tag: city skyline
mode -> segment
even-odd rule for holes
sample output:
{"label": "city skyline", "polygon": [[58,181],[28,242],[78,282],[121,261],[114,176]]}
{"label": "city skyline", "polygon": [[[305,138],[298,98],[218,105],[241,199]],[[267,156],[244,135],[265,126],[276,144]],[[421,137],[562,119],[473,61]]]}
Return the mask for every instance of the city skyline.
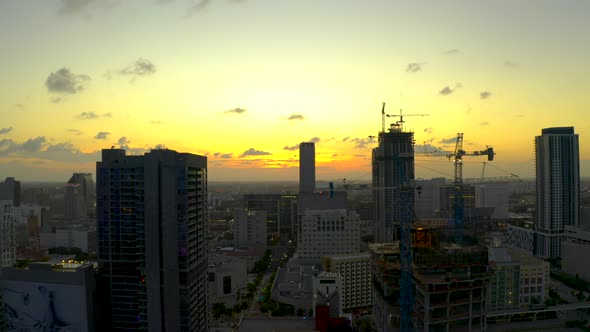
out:
{"label": "city skyline", "polygon": [[[236,1],[125,1],[7,1],[0,3],[0,39],[6,47],[0,57],[1,83],[0,172],[25,181],[65,181],[72,171],[93,173],[101,149],[116,146],[136,155],[158,146],[208,156],[210,180],[298,180],[298,143],[312,141],[316,146],[317,179],[370,179],[371,149],[377,145],[368,137],[380,131],[380,105],[385,100],[387,113],[430,114],[424,117],[406,117],[406,127],[415,131],[416,144],[452,150],[457,132],[465,133],[465,150],[472,151],[491,144],[498,154],[494,164],[507,172],[486,169],[488,176],[502,176],[510,172],[525,178],[534,177],[534,138],[546,127],[574,126],[580,137],[581,176],[590,176],[590,126],[582,121],[589,101],[584,88],[590,84],[587,69],[590,52],[585,33],[590,27],[585,17],[590,5],[583,1],[524,1],[518,2],[418,1],[411,4],[380,0],[366,2],[334,1],[276,4],[260,0]],[[416,178],[452,177],[452,164],[443,158],[416,158]],[[465,160],[465,176],[477,177],[481,172],[481,162]]]}

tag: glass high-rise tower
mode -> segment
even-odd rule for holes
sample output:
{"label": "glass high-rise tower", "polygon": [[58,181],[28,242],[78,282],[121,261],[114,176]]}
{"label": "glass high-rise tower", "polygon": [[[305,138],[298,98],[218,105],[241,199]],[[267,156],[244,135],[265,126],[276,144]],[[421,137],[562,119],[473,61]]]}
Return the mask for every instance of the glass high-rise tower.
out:
{"label": "glass high-rise tower", "polygon": [[207,161],[206,157],[164,149],[154,150],[142,156],[127,156],[125,150],[119,149],[102,150],[102,161],[97,162],[97,207],[98,261],[103,289],[99,292],[105,295],[105,317],[109,322],[108,330],[119,331],[207,331],[207,236],[206,232],[207,186]]}
{"label": "glass high-rise tower", "polygon": [[536,168],[537,212],[535,228],[536,232],[534,248],[536,255],[547,258],[560,258],[560,240],[565,226],[577,226],[580,222],[580,181],[579,158],[579,138],[572,127],[556,127],[542,129],[542,135],[535,137]]}

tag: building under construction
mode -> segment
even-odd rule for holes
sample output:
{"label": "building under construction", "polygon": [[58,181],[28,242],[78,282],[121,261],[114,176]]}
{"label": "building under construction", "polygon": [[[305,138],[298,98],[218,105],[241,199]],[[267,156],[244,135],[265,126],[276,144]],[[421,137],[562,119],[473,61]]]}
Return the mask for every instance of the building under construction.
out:
{"label": "building under construction", "polygon": [[[402,217],[401,207],[398,203],[401,199],[401,187],[414,179],[414,133],[410,131],[405,131],[403,127],[403,117],[386,131],[384,125],[378,136],[378,146],[372,150],[372,176],[373,198],[375,210],[374,238],[376,242],[390,242],[394,240],[396,231],[400,226]],[[408,203],[413,207],[413,194]],[[383,110],[383,120],[385,115]]]}
{"label": "building under construction", "polygon": [[[461,245],[439,242],[437,230],[413,227],[412,232],[412,269],[414,309],[411,319],[414,331],[485,331],[486,299],[486,290],[491,274],[488,264],[488,256],[486,247]],[[377,331],[400,331],[400,287],[401,269],[399,243],[371,244],[374,293],[374,303],[373,312]]]}

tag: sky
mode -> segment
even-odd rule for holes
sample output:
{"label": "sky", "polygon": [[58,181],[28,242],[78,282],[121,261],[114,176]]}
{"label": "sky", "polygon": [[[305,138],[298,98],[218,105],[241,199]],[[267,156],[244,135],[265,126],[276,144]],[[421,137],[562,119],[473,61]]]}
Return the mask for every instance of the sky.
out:
{"label": "sky", "polygon": [[[327,180],[347,178],[349,182],[370,180],[371,150],[377,144],[369,137],[381,130],[381,104],[385,101],[387,114],[405,114],[405,129],[414,131],[417,146],[453,151],[456,133],[464,133],[464,150],[473,151],[493,146],[497,155],[485,170],[487,177],[509,176],[534,177],[534,138],[545,127],[574,126],[580,138],[581,175],[590,177],[590,123],[588,119],[590,76],[590,2],[586,0],[408,1],[384,0],[298,0],[1,0],[0,13],[0,177],[14,176],[23,181],[66,181],[72,172],[94,172],[102,149],[116,147],[138,155],[158,146],[207,156],[210,181],[298,180],[298,142],[316,141],[317,178]],[[416,156],[416,177],[452,177],[454,167],[446,158]],[[480,177],[485,157],[465,157],[465,177]]]}

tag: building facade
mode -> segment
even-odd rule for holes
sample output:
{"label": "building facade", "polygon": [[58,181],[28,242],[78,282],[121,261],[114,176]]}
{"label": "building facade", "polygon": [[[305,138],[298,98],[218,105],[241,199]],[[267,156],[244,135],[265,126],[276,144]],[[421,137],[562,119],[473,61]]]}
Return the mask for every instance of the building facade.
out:
{"label": "building facade", "polygon": [[4,200],[0,202],[0,267],[9,267],[14,265],[16,261],[16,216],[12,201]]}
{"label": "building facade", "polygon": [[300,160],[300,164],[299,168],[300,174],[299,178],[300,184],[300,193],[313,193],[315,190],[315,143],[311,142],[302,142],[299,146]]}
{"label": "building facade", "polygon": [[337,255],[332,255],[324,257],[323,262],[324,271],[329,272],[338,273],[342,278],[342,301],[343,309],[351,309],[372,306],[372,293],[371,270],[371,256],[369,252],[364,253]]}
{"label": "building facade", "polygon": [[47,263],[28,263],[28,267],[22,268],[10,267],[2,269],[2,287],[0,291],[3,296],[5,311],[12,313],[5,316],[7,331],[75,331],[86,332],[99,331],[95,317],[95,308],[94,298],[96,283],[94,268],[91,264],[64,264],[54,265]]}
{"label": "building facade", "polygon": [[550,266],[548,262],[519,250],[502,247],[488,248],[490,265],[495,271],[491,278],[488,288],[488,309],[491,311],[497,311],[523,308],[527,308],[531,305],[544,303],[548,297]]}
{"label": "building facade", "polygon": [[565,231],[561,245],[561,258],[562,270],[566,273],[580,278],[586,280],[590,280],[590,265],[580,262],[585,262],[590,256],[590,232],[588,228],[582,229],[569,226],[565,226]]}
{"label": "building facade", "polygon": [[565,226],[578,226],[580,222],[580,180],[579,157],[579,138],[572,127],[543,128],[541,136],[535,136],[536,170],[537,210],[535,249],[535,255],[547,258],[561,258],[560,242]]}
{"label": "building facade", "polygon": [[[410,184],[410,181],[414,179],[414,133],[405,131],[399,126],[392,126],[387,132],[383,131],[378,134],[378,146],[372,150],[372,177],[373,199],[375,211],[374,238],[376,242],[392,242],[396,237],[396,229],[400,226],[401,214],[401,188]],[[413,196],[409,206],[413,206]]]}
{"label": "building facade", "polygon": [[21,185],[20,181],[15,180],[15,178],[11,177],[7,177],[4,182],[0,182],[0,201],[4,200],[8,200],[12,201],[14,207],[20,206],[21,200]]}
{"label": "building facade", "polygon": [[77,219],[86,217],[89,215],[94,215],[94,202],[95,198],[94,189],[94,185],[91,173],[74,173],[65,186],[64,205],[64,217],[67,219]]}
{"label": "building facade", "polygon": [[243,209],[238,209],[234,211],[234,223],[233,227],[234,235],[234,246],[238,248],[261,247],[266,249],[267,243],[267,231],[266,226],[267,216],[265,211],[251,211]]}
{"label": "building facade", "polygon": [[209,301],[210,305],[221,302],[229,308],[240,302],[241,294],[246,294],[246,287],[248,282],[247,265],[247,261],[240,258],[214,254],[209,256],[208,276],[207,277],[208,281]]}
{"label": "building facade", "polygon": [[156,330],[161,331],[207,331],[208,308],[207,287],[207,161],[206,157],[164,149],[152,150],[142,156],[127,156],[125,150],[119,149],[102,150],[102,161],[97,162],[97,212],[98,258],[101,280],[108,290],[106,304],[110,311],[104,317],[110,320],[111,330],[122,331]]}
{"label": "building facade", "polygon": [[360,252],[360,217],[355,211],[343,209],[337,210],[305,210],[301,218],[301,234],[300,239],[297,244],[297,254],[302,259],[316,260],[319,262],[323,256],[341,254],[348,254]]}

